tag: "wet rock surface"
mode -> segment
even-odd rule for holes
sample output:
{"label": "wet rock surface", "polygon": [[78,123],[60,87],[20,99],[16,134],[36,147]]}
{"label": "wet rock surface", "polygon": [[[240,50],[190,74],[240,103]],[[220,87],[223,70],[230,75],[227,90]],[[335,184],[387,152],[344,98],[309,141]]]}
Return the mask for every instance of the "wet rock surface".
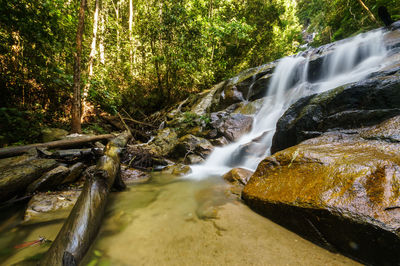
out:
{"label": "wet rock surface", "polygon": [[204,159],[205,158],[211,153],[214,147],[213,146],[207,139],[202,138],[194,136],[194,135],[189,134],[182,137],[178,140],[178,144],[175,147],[170,154],[171,157],[180,158],[185,158],[190,155],[195,155],[199,156]]}
{"label": "wet rock surface", "polygon": [[52,221],[59,219],[64,219],[68,216],[70,211],[74,205],[80,195],[81,191],[62,191],[56,192],[40,193],[33,196],[29,203],[24,215],[23,224],[29,224]]}
{"label": "wet rock surface", "polygon": [[231,183],[238,183],[242,185],[246,185],[248,181],[253,173],[253,171],[247,169],[241,168],[235,168],[223,175],[223,179]]}
{"label": "wet rock surface", "polygon": [[148,182],[150,180],[151,176],[150,174],[139,170],[138,169],[130,168],[126,166],[121,166],[121,177],[123,181],[127,184],[139,184]]}
{"label": "wet rock surface", "polygon": [[180,176],[188,174],[192,171],[191,170],[190,166],[182,164],[174,164],[176,165],[171,165],[164,168],[162,171],[163,174],[167,174]]}
{"label": "wet rock surface", "polygon": [[237,140],[246,133],[248,133],[251,129],[253,121],[253,118],[250,116],[239,114],[228,114],[224,112],[220,112],[216,113],[211,113],[211,125],[217,130],[220,135],[224,136],[227,140],[231,141],[235,141]]}
{"label": "wet rock surface", "polygon": [[302,98],[290,107],[278,121],[276,132],[273,139],[271,150],[271,154],[297,144],[306,139],[318,136],[324,132],[341,129],[348,129],[377,124],[389,118],[400,114],[400,71],[390,76],[373,78],[337,88],[323,93]]}
{"label": "wet rock surface", "polygon": [[338,132],[326,133],[319,137],[305,141],[298,145],[276,153],[262,161],[248,183],[243,190],[242,197],[248,205],[265,216],[329,250],[337,251],[366,263],[374,265],[398,265],[400,257],[397,251],[400,247],[400,142],[390,140],[397,137],[399,116],[371,128],[357,130],[361,134],[346,134]]}

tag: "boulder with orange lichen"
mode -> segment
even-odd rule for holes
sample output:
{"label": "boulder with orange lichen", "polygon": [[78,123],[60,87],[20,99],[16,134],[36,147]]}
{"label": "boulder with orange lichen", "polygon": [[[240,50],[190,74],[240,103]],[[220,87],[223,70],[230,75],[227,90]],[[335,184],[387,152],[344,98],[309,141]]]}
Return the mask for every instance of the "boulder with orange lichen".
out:
{"label": "boulder with orange lichen", "polygon": [[366,129],[360,129],[360,134],[327,133],[319,137],[305,141],[298,145],[279,152],[263,160],[243,190],[242,197],[247,204],[260,213],[310,240],[331,250],[336,251],[368,264],[377,265],[398,265],[400,258],[398,251],[400,247],[400,143],[397,139],[400,129],[397,125],[400,117],[395,117],[377,126]]}

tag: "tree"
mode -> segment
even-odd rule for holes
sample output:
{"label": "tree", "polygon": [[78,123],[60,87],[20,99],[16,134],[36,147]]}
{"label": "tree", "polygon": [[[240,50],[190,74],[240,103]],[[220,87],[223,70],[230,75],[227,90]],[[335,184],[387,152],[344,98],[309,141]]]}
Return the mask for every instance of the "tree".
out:
{"label": "tree", "polygon": [[86,0],[81,0],[79,12],[79,17],[77,30],[76,35],[76,50],[74,58],[74,70],[73,97],[72,106],[71,133],[81,133],[81,90],[80,92],[81,86],[81,61],[82,47],[82,43],[84,27]]}

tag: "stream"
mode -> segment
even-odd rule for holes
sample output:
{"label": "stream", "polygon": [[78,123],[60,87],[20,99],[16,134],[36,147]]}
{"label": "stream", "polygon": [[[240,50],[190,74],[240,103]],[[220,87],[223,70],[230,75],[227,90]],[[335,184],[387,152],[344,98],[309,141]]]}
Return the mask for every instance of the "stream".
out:
{"label": "stream", "polygon": [[[309,242],[252,211],[229,191],[229,187],[220,178],[210,177],[198,181],[154,174],[151,183],[139,185],[130,185],[126,191],[118,193],[112,193],[106,213],[106,218],[102,226],[98,237],[85,259],[82,265],[241,265],[357,265],[357,263],[341,255],[332,253]],[[44,236],[49,239],[54,239],[62,225],[63,220],[33,225],[17,225],[22,213],[15,210],[8,220],[2,220],[0,227],[0,265],[32,265],[19,263],[27,258],[33,261],[39,255],[47,250],[48,245],[36,245],[20,249],[13,249],[15,245]],[[3,228],[8,222],[8,230]]]}

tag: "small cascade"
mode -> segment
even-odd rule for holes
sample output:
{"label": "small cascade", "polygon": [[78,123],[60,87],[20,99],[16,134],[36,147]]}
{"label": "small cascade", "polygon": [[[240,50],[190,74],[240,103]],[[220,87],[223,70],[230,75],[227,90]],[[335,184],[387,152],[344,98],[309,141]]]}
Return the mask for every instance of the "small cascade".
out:
{"label": "small cascade", "polygon": [[[187,178],[199,179],[213,175],[222,175],[234,167],[241,167],[254,170],[262,159],[270,154],[270,148],[277,121],[289,106],[302,97],[315,93],[319,93],[345,84],[359,81],[380,68],[387,51],[383,43],[383,31],[377,30],[365,34],[361,34],[353,38],[338,42],[326,47],[326,51],[322,48],[318,49],[318,53],[322,54],[323,60],[317,69],[311,69],[310,65],[312,61],[314,50],[309,50],[298,55],[280,59],[267,88],[262,108],[255,116],[252,130],[236,142],[225,146],[216,148],[204,163],[191,166],[193,172]],[[244,148],[253,152],[243,152]],[[312,73],[314,78],[309,78]]]}

